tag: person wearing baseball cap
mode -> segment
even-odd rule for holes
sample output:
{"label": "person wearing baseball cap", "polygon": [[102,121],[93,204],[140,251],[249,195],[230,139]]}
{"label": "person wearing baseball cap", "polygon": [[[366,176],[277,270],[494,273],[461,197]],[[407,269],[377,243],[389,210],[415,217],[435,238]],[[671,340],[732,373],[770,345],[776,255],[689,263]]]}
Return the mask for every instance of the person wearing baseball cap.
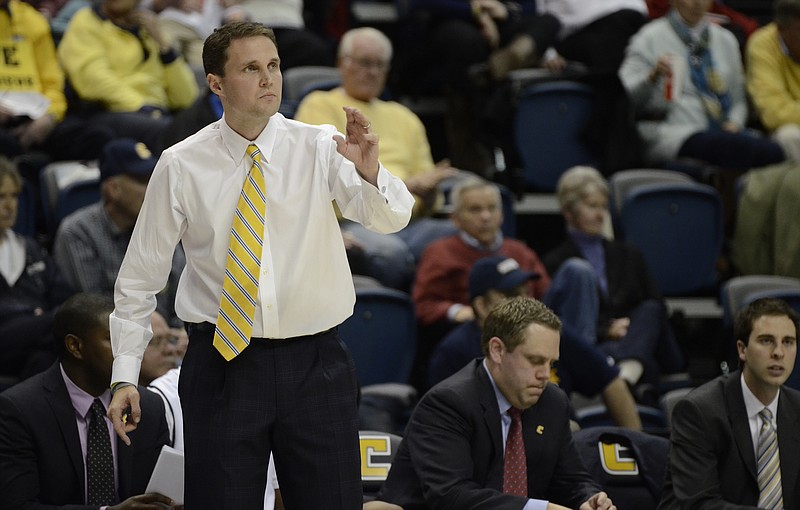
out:
{"label": "person wearing baseball cap", "polygon": [[[145,144],[130,138],[116,138],[103,147],[99,160],[101,200],[74,212],[61,221],[54,242],[54,257],[66,279],[76,290],[113,296],[115,282],[143,202],[146,189],[157,160]],[[154,366],[155,370],[143,384],[167,371],[178,358],[179,347],[189,341],[174,310],[174,298],[178,280],[185,264],[184,254],[180,246],[175,252],[168,285],[157,296],[158,305],[153,318],[153,324],[167,323],[174,341],[148,347],[147,358]]]}
{"label": "person wearing baseball cap", "polygon": [[[463,323],[451,331],[438,345],[433,352],[428,370],[428,383],[431,387],[455,373],[474,359],[484,356],[481,344],[481,329],[483,321],[494,308],[508,298],[528,295],[528,282],[538,277],[535,273],[522,270],[515,259],[501,256],[493,256],[478,260],[469,272],[469,288],[471,304],[475,314],[475,320]],[[619,368],[608,363],[608,357],[588,340],[582,339],[573,327],[562,321],[559,363],[551,370],[551,382],[556,383],[569,395],[573,390],[590,398],[600,393],[613,419],[619,426],[641,430],[641,420],[637,412],[635,401],[626,382],[619,377]]]}

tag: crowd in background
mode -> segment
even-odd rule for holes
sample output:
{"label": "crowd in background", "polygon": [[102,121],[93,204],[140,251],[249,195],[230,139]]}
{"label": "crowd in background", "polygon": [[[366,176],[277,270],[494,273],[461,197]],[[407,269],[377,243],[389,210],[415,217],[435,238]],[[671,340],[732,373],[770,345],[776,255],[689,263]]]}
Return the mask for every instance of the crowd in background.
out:
{"label": "crowd in background", "polygon": [[[45,370],[65,354],[54,349],[53,324],[60,305],[79,291],[110,296],[159,153],[225,114],[206,84],[201,45],[214,28],[230,21],[253,20],[274,28],[283,71],[304,66],[337,67],[341,85],[310,93],[288,117],[312,124],[331,124],[344,133],[346,121],[342,106],[359,107],[381,139],[381,162],[407,185],[416,200],[411,224],[396,234],[374,234],[337,212],[351,270],[412,296],[418,321],[418,351],[411,383],[422,393],[457,370],[451,360],[481,354],[476,336],[495,299],[527,294],[548,304],[563,321],[562,350],[583,360],[554,369],[551,379],[588,396],[601,395],[620,425],[641,429],[631,405],[655,403],[652,391],[662,376],[685,371],[689,361],[671,327],[663,297],[636,247],[614,239],[608,232],[608,177],[618,170],[637,167],[706,168],[747,176],[729,256],[732,274],[775,274],[800,277],[800,234],[794,226],[800,172],[800,1],[779,0],[774,20],[753,18],[714,0],[472,0],[412,0],[392,19],[369,27],[344,0],[0,0],[0,275],[0,371],[9,386]],[[526,191],[515,176],[519,164],[511,134],[514,70],[538,67],[552,79],[569,76],[593,87],[596,100],[583,138],[598,165],[570,169],[558,184],[557,196],[566,227],[562,243],[541,254],[503,232],[503,185],[519,196]],[[139,384],[145,386],[179,366],[189,339],[175,311],[175,291],[186,260],[179,246],[174,255],[171,276],[151,320],[154,337],[144,356]],[[56,229],[45,222],[41,172],[50,164],[76,160],[98,170],[99,201],[67,216]],[[497,264],[515,263],[520,279],[496,288],[469,273],[475,264],[492,256]],[[412,107],[420,97],[434,97],[444,105],[442,143]],[[35,201],[34,231],[23,237],[13,231],[23,191]],[[574,375],[602,365],[591,382]],[[470,337],[459,345],[452,335]]]}

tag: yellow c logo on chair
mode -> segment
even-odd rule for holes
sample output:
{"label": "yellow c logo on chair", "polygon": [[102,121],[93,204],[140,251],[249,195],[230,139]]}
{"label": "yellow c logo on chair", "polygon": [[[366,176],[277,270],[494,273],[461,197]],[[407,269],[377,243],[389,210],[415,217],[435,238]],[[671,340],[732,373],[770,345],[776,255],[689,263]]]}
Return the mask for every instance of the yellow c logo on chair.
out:
{"label": "yellow c logo on chair", "polygon": [[605,472],[611,475],[624,476],[634,476],[639,474],[639,469],[635,459],[630,455],[630,451],[628,447],[615,443],[608,444],[598,440],[598,448],[602,466]]}
{"label": "yellow c logo on chair", "polygon": [[379,462],[374,457],[385,457],[388,459],[392,455],[390,438],[388,436],[374,435],[360,435],[360,441],[361,463],[361,476],[362,480],[377,480],[381,481],[386,479],[391,465],[389,462]]}

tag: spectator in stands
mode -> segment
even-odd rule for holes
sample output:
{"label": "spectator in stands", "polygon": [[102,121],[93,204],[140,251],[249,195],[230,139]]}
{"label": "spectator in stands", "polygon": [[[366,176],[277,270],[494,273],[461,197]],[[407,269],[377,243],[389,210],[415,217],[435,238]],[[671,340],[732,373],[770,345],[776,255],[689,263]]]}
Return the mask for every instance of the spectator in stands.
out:
{"label": "spectator in stands", "polygon": [[633,118],[632,105],[618,76],[618,70],[624,56],[629,40],[647,21],[647,8],[644,0],[546,0],[536,3],[542,12],[555,16],[559,21],[561,28],[554,46],[546,51],[542,60],[542,66],[556,73],[554,78],[567,69],[568,62],[584,67],[586,72],[579,72],[574,78],[590,85],[594,92],[592,100],[592,111],[583,130],[582,139],[594,157],[598,167],[604,174],[608,175],[619,169],[640,166],[642,149]]}
{"label": "spectator in stands", "polygon": [[775,5],[775,21],[756,31],[749,40],[746,48],[747,78],[747,88],[761,122],[780,144],[789,158],[796,162],[800,161],[800,0],[776,0]]}
{"label": "spectator in stands", "polygon": [[668,320],[667,311],[659,289],[649,272],[641,253],[632,245],[606,239],[602,234],[608,211],[608,184],[598,171],[590,167],[573,167],[562,175],[557,186],[557,195],[567,227],[567,236],[563,243],[548,253],[544,259],[547,270],[555,272],[567,261],[577,258],[587,261],[597,276],[600,303],[595,333],[587,337],[615,359],[622,370],[622,377],[633,385],[641,382],[651,384],[657,383],[660,374],[679,372],[684,366],[684,359]]}
{"label": "spectator in stands", "polygon": [[[721,0],[714,0],[709,11],[715,18],[715,22],[719,23],[726,28],[733,32],[740,44],[740,47],[744,48],[746,41],[760,26],[758,20],[734,9],[727,5]],[[646,0],[647,5],[650,18],[655,18],[663,16],[667,14],[671,7],[671,0]],[[748,10],[748,14],[752,13]]]}
{"label": "spectator in stands", "polygon": [[151,317],[151,327],[153,335],[144,352],[138,382],[139,386],[147,386],[154,380],[162,376],[179,365],[188,345],[188,336],[183,328],[171,328],[160,314],[154,313]]}
{"label": "spectator in stands", "polygon": [[475,176],[470,176],[455,185],[451,192],[452,212],[451,219],[458,229],[458,233],[431,243],[422,256],[416,273],[413,296],[419,329],[417,360],[415,364],[415,378],[424,376],[431,351],[443,336],[456,325],[474,320],[475,316],[471,306],[468,285],[469,272],[475,262],[487,256],[502,256],[514,258],[522,269],[536,275],[529,285],[529,295],[543,300],[554,309],[581,334],[586,331],[593,331],[594,325],[584,323],[592,310],[598,309],[596,279],[587,263],[579,261],[571,263],[552,279],[536,253],[521,241],[504,237],[501,232],[502,212],[500,193],[496,185]]}
{"label": "spectator in stands", "polygon": [[113,132],[100,126],[91,124],[72,115],[67,115],[67,101],[64,94],[64,73],[57,59],[54,45],[47,20],[30,5],[20,0],[0,0],[0,32],[4,38],[4,57],[0,59],[0,154],[12,158],[30,151],[41,151],[54,160],[95,159],[103,145],[113,137]]}
{"label": "spectator in stands", "polygon": [[0,345],[3,353],[0,357],[0,373],[25,378],[47,368],[55,359],[52,340],[52,322],[58,306],[73,292],[61,276],[56,264],[35,240],[15,233],[12,229],[16,221],[19,195],[22,188],[22,179],[15,166],[5,157],[0,156],[0,275]]}
{"label": "spectator in stands", "polygon": [[[483,356],[481,344],[481,329],[487,315],[505,299],[527,295],[526,283],[534,277],[533,273],[521,270],[514,259],[502,257],[487,257],[476,262],[470,271],[469,288],[472,307],[475,313],[475,320],[459,325],[442,340],[433,352],[428,372],[428,383],[431,387],[455,373],[474,359]],[[562,330],[559,361],[551,369],[550,382],[556,384],[569,395],[574,391],[591,398],[600,393],[610,415],[619,426],[640,430],[642,426],[633,397],[626,382],[619,377],[620,369],[608,363],[608,357],[593,345],[592,341],[580,338],[570,326],[562,323]]]}
{"label": "spectator in stands", "polygon": [[169,121],[171,112],[189,107],[198,95],[198,85],[193,71],[162,35],[155,14],[151,11],[137,9],[140,0],[106,0],[100,4],[80,10],[73,17],[58,47],[58,56],[67,74],[68,88],[74,94],[70,98],[70,107],[80,110],[93,124],[106,126],[113,130],[117,137],[129,137],[153,147],[159,146],[161,136]]}
{"label": "spectator in stands", "polygon": [[[143,0],[142,6],[150,9],[157,13],[159,26],[166,39],[171,41],[190,66],[198,71],[202,71],[202,48],[205,38],[209,36],[215,28],[226,22],[229,15],[226,9],[231,2],[223,0]],[[245,20],[246,14],[238,8],[233,8],[229,14],[235,18]]]}
{"label": "spectator in stands", "polygon": [[37,508],[111,508],[115,510],[170,508],[178,508],[171,499],[159,494],[144,494],[160,451],[169,439],[163,405],[158,396],[141,387],[141,404],[148,416],[131,435],[135,446],[127,447],[114,436],[110,421],[105,415],[111,399],[110,387],[113,358],[109,338],[109,315],[113,308],[112,299],[90,294],[78,294],[67,300],[56,314],[53,327],[58,359],[50,368],[0,394],[0,507],[6,509]]}
{"label": "spectator in stands", "polygon": [[558,19],[561,27],[554,47],[543,55],[543,66],[556,70],[562,70],[568,61],[580,62],[594,72],[605,73],[616,73],[623,59],[625,49],[631,36],[637,32],[647,21],[647,7],[644,0],[544,0],[538,4],[541,12],[551,14]]}
{"label": "spectator in stands", "polygon": [[456,171],[445,161],[439,164],[434,164],[424,125],[410,109],[398,103],[379,99],[385,86],[392,57],[391,41],[379,30],[368,27],[349,30],[342,38],[339,48],[337,65],[342,79],[342,85],[332,90],[311,92],[301,103],[295,115],[296,120],[312,124],[332,124],[342,133],[347,121],[342,105],[356,107],[370,119],[373,131],[381,137],[380,159],[394,174],[402,179],[416,199],[411,223],[397,234],[384,235],[372,232],[359,224],[345,219],[339,220],[342,230],[354,238],[355,242],[363,248],[372,265],[372,275],[386,285],[407,291],[412,278],[416,260],[432,240],[455,233],[453,224],[445,219],[434,219],[429,217],[444,200],[438,186],[442,181],[455,175]]}
{"label": "spectator in stands", "polygon": [[[77,210],[62,221],[57,232],[54,244],[54,256],[66,280],[78,290],[113,296],[115,282],[141,208],[149,179],[157,160],[144,144],[127,138],[118,138],[105,146],[99,162],[102,199],[96,203]],[[185,265],[185,255],[179,247],[174,253],[168,285],[157,295],[158,305],[156,312],[165,318],[170,325],[182,327],[182,322],[177,318],[175,310],[175,295],[178,281]]]}
{"label": "spectator in stands", "polygon": [[455,166],[488,177],[494,170],[493,156],[482,143],[484,137],[479,125],[482,109],[475,106],[485,102],[486,91],[477,91],[469,72],[477,64],[488,64],[488,74],[496,80],[504,80],[511,70],[532,66],[555,40],[560,25],[554,16],[538,14],[535,0],[525,0],[518,2],[494,0],[429,0],[412,2],[411,9],[414,16],[425,20],[412,44],[420,48],[417,54],[409,56],[409,65],[414,67],[415,80],[420,80],[419,69],[431,69],[430,73],[442,84],[447,101],[446,132],[450,158]]}
{"label": "spectator in stands", "polygon": [[[306,2],[299,0],[233,0],[233,3],[246,12],[249,20],[261,23],[273,29],[281,52],[281,69],[285,70],[293,67],[313,65],[324,66],[334,66],[333,45],[320,34],[306,27],[305,14],[307,10],[320,6],[322,11],[326,11],[333,3],[320,1]],[[325,12],[318,12],[316,17],[325,17]]]}
{"label": "spectator in stands", "polygon": [[[737,313],[734,327],[740,370],[719,377],[699,387],[677,402],[672,413],[670,455],[659,509],[668,510],[683,508],[737,508],[784,509],[797,508],[800,503],[800,468],[797,461],[797,447],[800,437],[797,420],[800,415],[800,393],[783,385],[792,373],[797,353],[798,316],[785,302],[775,299],[758,299]],[[776,462],[762,462],[762,459],[777,458]],[[777,493],[766,490],[771,487],[777,489]]]}
{"label": "spectator in stands", "polygon": [[575,447],[569,425],[570,408],[568,398],[559,388],[548,384],[551,367],[559,357],[560,323],[558,317],[541,303],[526,297],[517,297],[500,304],[486,318],[482,335],[484,358],[475,360],[425,394],[415,409],[386,481],[377,498],[407,508],[531,508],[596,510],[616,508],[586,470]]}
{"label": "spectator in stands", "polygon": [[800,67],[797,60],[800,56],[800,3],[796,0],[777,0],[775,4],[775,20],[754,33],[747,43],[747,87],[762,124],[782,147],[790,162],[748,173],[737,204],[736,217],[731,254],[736,269],[743,274],[773,274],[800,278],[800,233],[795,219],[800,212],[800,173],[797,168],[800,158]]}
{"label": "spectator in stands", "polygon": [[744,129],[747,118],[747,104],[744,89],[744,77],[738,43],[731,33],[707,20],[706,15],[713,0],[674,0],[672,10],[664,17],[651,21],[632,38],[620,71],[620,77],[637,111],[639,131],[645,145],[645,155],[649,164],[657,165],[680,158],[689,158],[726,169],[745,170],[766,166],[784,160],[784,152],[777,143]]}

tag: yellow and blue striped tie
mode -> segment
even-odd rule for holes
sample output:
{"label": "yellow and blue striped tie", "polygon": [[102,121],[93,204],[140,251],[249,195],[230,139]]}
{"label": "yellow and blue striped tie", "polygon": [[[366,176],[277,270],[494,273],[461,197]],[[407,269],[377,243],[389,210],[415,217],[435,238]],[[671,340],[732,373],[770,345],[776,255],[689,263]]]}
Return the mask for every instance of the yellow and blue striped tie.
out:
{"label": "yellow and blue striped tie", "polygon": [[758,481],[760,492],[758,507],[770,510],[783,510],[783,505],[781,479],[780,462],[776,431],[772,424],[772,413],[767,407],[758,413],[762,420],[762,426],[759,433],[757,459]]}
{"label": "yellow and blue striped tie", "polygon": [[214,346],[228,362],[238,355],[249,345],[253,327],[253,321],[258,291],[266,207],[265,182],[261,159],[261,151],[252,143],[247,149],[247,154],[253,159],[253,164],[242,188],[232,226],[222,294],[213,343]]}

